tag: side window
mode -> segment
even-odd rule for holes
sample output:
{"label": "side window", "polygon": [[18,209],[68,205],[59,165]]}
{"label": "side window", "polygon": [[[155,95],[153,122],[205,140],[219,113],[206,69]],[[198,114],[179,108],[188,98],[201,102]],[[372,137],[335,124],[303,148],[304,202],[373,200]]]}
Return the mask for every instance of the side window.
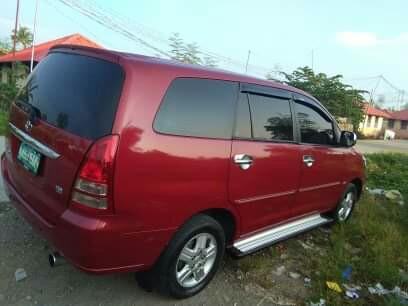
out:
{"label": "side window", "polygon": [[258,139],[285,141],[293,141],[293,125],[291,112],[289,102],[290,100],[260,95],[249,94],[249,100],[252,123],[253,138]]}
{"label": "side window", "polygon": [[300,129],[301,143],[319,144],[328,145],[334,144],[335,140],[332,123],[329,117],[322,112],[306,103],[296,102],[295,104],[295,108],[298,124]]}
{"label": "side window", "polygon": [[173,81],[168,89],[162,102],[153,124],[155,130],[166,134],[227,139],[231,139],[232,133],[235,103],[237,96],[238,88],[238,84],[234,82],[215,80],[192,78],[178,78]]}

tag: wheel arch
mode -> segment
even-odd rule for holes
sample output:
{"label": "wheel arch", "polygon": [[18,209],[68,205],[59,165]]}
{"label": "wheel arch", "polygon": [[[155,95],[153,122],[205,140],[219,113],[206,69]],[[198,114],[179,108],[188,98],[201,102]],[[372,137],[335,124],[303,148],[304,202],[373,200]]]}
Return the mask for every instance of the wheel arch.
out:
{"label": "wheel arch", "polygon": [[358,199],[359,199],[362,193],[363,183],[363,181],[361,180],[362,179],[357,177],[355,178],[349,182],[353,184],[356,186],[358,195]]}
{"label": "wheel arch", "polygon": [[223,227],[226,237],[226,242],[227,246],[232,243],[235,237],[237,236],[238,232],[238,220],[236,216],[229,210],[225,208],[212,208],[200,212],[197,214],[204,214],[209,216],[215,219]]}

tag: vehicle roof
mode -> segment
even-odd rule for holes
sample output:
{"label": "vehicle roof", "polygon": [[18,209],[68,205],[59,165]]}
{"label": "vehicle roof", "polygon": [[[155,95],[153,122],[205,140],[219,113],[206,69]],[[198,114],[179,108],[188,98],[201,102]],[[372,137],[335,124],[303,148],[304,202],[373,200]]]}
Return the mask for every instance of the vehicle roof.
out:
{"label": "vehicle roof", "polygon": [[209,67],[184,63],[174,60],[148,56],[137,54],[116,51],[104,49],[100,49],[75,45],[57,45],[50,49],[50,52],[59,50],[70,51],[83,51],[87,53],[95,54],[110,58],[117,61],[122,59],[128,62],[140,63],[158,65],[172,69],[183,70],[192,74],[198,74],[204,78],[209,78],[220,79],[230,81],[242,82],[277,88],[286,90],[306,96],[316,101],[321,105],[319,101],[309,94],[299,89],[279,82],[253,77],[246,75]]}

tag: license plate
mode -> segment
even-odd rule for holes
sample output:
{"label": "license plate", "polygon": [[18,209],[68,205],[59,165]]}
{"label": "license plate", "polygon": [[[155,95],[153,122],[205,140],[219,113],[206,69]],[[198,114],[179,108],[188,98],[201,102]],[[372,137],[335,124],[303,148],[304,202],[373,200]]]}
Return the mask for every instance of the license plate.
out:
{"label": "license plate", "polygon": [[38,171],[41,159],[41,154],[38,152],[28,144],[26,143],[21,143],[17,156],[17,160],[21,163],[23,167],[35,175],[39,172]]}

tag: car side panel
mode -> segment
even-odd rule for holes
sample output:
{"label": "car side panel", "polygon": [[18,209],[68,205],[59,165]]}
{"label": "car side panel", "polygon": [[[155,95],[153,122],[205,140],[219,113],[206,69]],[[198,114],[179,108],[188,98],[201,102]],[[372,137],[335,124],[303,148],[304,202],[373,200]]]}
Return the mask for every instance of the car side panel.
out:
{"label": "car side panel", "polygon": [[[134,220],[133,232],[151,231],[169,229],[176,230],[193,215],[206,210],[216,208],[228,210],[234,217],[238,233],[239,229],[239,218],[234,208],[229,204],[227,194],[227,185],[229,173],[229,163],[231,147],[231,140],[221,140],[192,137],[184,137],[160,134],[154,131],[152,125],[156,112],[167,89],[173,79],[177,77],[192,77],[196,75],[187,75],[176,71],[152,70],[150,66],[139,64],[136,69],[130,68],[126,71],[127,79],[125,86],[123,103],[119,107],[114,129],[120,134],[120,143],[116,158],[114,191],[115,213],[119,215],[131,216]],[[159,252],[151,253],[152,264],[166,245],[160,241]]]}

